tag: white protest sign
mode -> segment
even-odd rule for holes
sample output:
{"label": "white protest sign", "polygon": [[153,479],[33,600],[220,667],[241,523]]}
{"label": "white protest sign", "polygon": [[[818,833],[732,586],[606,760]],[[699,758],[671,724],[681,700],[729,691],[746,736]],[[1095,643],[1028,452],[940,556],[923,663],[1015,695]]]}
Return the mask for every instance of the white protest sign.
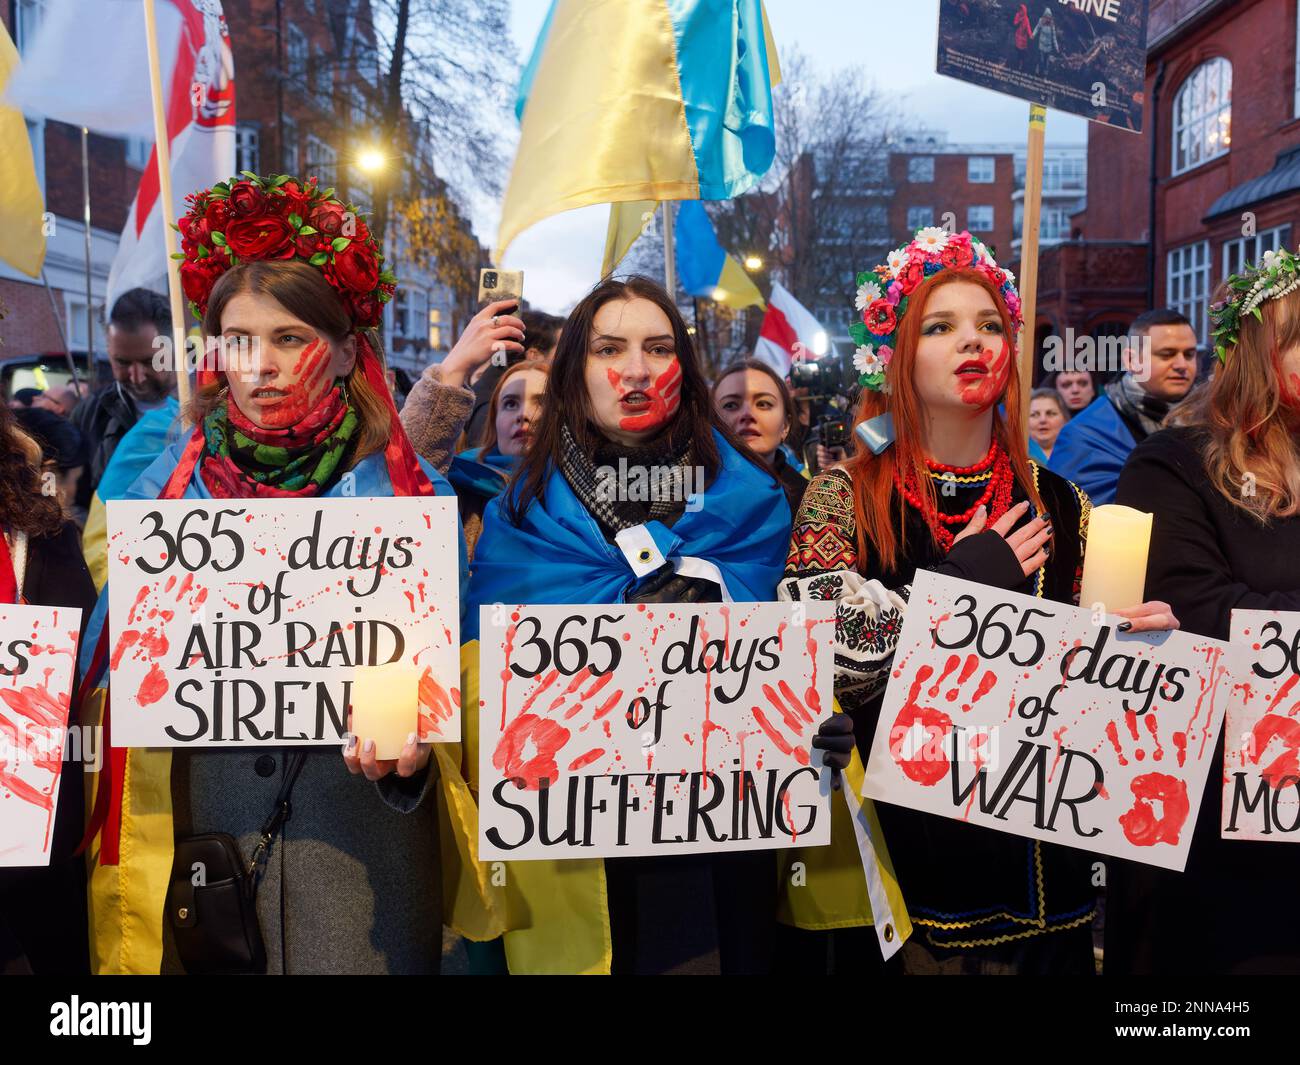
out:
{"label": "white protest sign", "polygon": [[[63,769],[81,612],[77,609],[0,604],[0,866],[48,866],[52,829]],[[71,771],[81,772],[80,764]]]}
{"label": "white protest sign", "polygon": [[834,609],[831,603],[734,603],[705,606],[662,604],[487,606],[481,607],[479,855],[481,859],[582,858],[764,849],[830,842],[829,774],[810,745],[818,725],[832,710]]}
{"label": "white protest sign", "polygon": [[864,794],[876,799],[1021,835],[1182,871],[1231,687],[1232,668],[1239,654],[1226,643],[1182,632],[1127,634],[1116,631],[1117,618],[1095,625],[1089,611],[920,570],[914,584],[868,764]]}
{"label": "white protest sign", "polygon": [[1300,842],[1300,690],[1300,612],[1232,610],[1231,642],[1243,650],[1242,672],[1234,676],[1234,697],[1228,706],[1225,727],[1225,763],[1223,777],[1221,836],[1226,839]]}
{"label": "white protest sign", "polygon": [[419,735],[424,741],[460,740],[458,537],[455,500],[443,498],[347,498],[327,499],[114,501],[107,503],[110,605],[113,741],[124,746],[191,747],[339,743],[346,730],[352,685],[358,668],[398,662],[422,671],[419,680]]}

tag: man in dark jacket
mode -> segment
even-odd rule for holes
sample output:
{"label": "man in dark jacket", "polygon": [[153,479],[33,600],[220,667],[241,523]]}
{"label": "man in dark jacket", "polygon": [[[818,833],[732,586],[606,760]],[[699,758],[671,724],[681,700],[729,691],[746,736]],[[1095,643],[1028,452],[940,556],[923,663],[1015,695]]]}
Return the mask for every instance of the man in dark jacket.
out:
{"label": "man in dark jacket", "polygon": [[1113,503],[1119,476],[1130,453],[1145,438],[1159,429],[1173,407],[1187,396],[1195,382],[1197,370],[1197,336],[1187,317],[1168,308],[1144,312],[1133,323],[1129,332],[1125,372],[1103,389],[1103,393],[1063,427],[1051,454],[1050,469],[1084,488],[1095,505]]}
{"label": "man in dark jacket", "polygon": [[132,289],[119,297],[112,308],[108,328],[108,351],[114,381],[79,403],[70,418],[86,438],[90,447],[89,467],[80,483],[77,501],[79,506],[87,507],[117,445],[144,413],[162,405],[175,388],[175,375],[171,368],[155,369],[155,337],[172,337],[172,323],[168,301],[165,296],[145,289]]}

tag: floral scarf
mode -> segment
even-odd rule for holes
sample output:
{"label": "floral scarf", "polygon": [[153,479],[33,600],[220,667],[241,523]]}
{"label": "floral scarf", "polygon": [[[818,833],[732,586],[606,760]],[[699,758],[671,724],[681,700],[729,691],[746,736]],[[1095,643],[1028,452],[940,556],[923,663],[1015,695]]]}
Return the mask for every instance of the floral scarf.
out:
{"label": "floral scarf", "polygon": [[206,443],[202,464],[203,478],[214,498],[309,497],[322,494],[333,481],[352,442],[359,422],[343,381],[339,380],[306,417],[294,426],[278,429],[257,428],[227,397],[204,420],[203,431]]}

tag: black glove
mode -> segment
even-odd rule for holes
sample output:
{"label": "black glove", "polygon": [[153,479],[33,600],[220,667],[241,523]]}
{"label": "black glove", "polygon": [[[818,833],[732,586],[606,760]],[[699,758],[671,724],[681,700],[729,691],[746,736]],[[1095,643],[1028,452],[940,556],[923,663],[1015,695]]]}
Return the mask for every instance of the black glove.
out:
{"label": "black glove", "polygon": [[823,764],[832,769],[838,786],[838,774],[849,766],[855,745],[852,718],[846,713],[835,713],[820,723],[818,730],[812,741],[812,747],[824,752]]}
{"label": "black glove", "polygon": [[625,601],[631,603],[716,603],[722,601],[721,590],[715,582],[702,578],[678,575],[670,564],[666,564],[657,571],[649,576],[625,597]]}

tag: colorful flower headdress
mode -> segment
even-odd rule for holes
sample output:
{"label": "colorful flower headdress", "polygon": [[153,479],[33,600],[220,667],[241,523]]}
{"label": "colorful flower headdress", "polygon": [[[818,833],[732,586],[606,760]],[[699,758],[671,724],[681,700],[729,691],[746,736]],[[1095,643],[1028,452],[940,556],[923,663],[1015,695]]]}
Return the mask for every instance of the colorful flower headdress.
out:
{"label": "colorful flower headdress", "polygon": [[889,253],[886,263],[876,267],[874,271],[858,273],[855,305],[863,319],[850,325],[849,333],[857,347],[853,360],[863,386],[879,392],[885,388],[885,370],[892,359],[897,329],[907,309],[911,293],[927,278],[946,268],[973,268],[986,275],[999,290],[1007,306],[1014,333],[1018,333],[1022,323],[1020,299],[1011,273],[1000,268],[984,243],[964,230],[952,235],[939,226],[919,229],[910,243]]}
{"label": "colorful flower headdress", "polygon": [[1281,249],[1274,251],[1265,251],[1258,267],[1247,265],[1242,274],[1231,275],[1226,283],[1231,293],[1229,297],[1211,305],[1209,309],[1216,354],[1221,362],[1226,361],[1228,349],[1235,346],[1239,339],[1241,321],[1248,314],[1262,321],[1261,305],[1266,301],[1283,297],[1300,287],[1300,260],[1288,250]]}
{"label": "colorful flower headdress", "polygon": [[187,197],[188,210],[176,226],[182,237],[181,283],[193,313],[201,320],[215,282],[231,267],[242,262],[300,259],[318,268],[339,295],[357,328],[371,328],[381,323],[384,304],[393,298],[397,278],[385,268],[381,247],[356,208],[333,197],[334,189],[320,190],[314,177],[305,181],[286,175],[259,176],[245,170],[240,178],[232,178]]}

